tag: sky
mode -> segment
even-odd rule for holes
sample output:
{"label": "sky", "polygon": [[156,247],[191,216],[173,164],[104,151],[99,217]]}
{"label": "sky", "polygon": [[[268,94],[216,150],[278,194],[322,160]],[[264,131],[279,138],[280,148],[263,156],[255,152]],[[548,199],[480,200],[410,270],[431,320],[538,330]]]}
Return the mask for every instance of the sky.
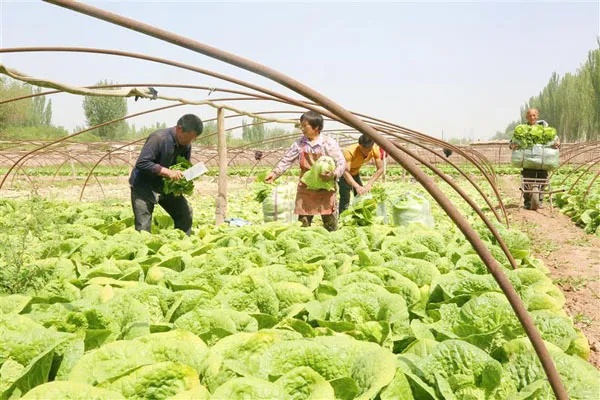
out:
{"label": "sky", "polygon": [[[598,48],[600,33],[600,0],[552,2],[528,1],[401,2],[301,2],[107,1],[85,2],[96,7],[152,25],[265,65],[310,87],[347,109],[381,119],[439,138],[466,138],[485,141],[520,117],[520,107],[544,88],[554,71],[560,75],[575,73],[584,63],[590,51]],[[160,57],[229,75],[298,98],[297,94],[268,79],[203,55],[107,22],[41,1],[0,0],[0,47],[67,46],[120,50]],[[0,53],[0,63],[33,76],[78,86],[92,85],[101,80],[123,83],[147,82],[203,85],[211,87],[241,88],[201,74],[155,63],[107,55],[55,52]],[[81,97],[68,94],[53,95],[53,123],[71,130],[85,124]],[[216,117],[214,109],[186,106],[131,119],[137,127],[163,122],[171,127],[184,112],[195,112],[204,119]],[[158,94],[196,100],[205,100],[208,92],[163,88]],[[130,113],[168,104],[163,102],[127,99]],[[276,104],[254,104],[237,102],[232,106],[250,111],[282,108]]]}

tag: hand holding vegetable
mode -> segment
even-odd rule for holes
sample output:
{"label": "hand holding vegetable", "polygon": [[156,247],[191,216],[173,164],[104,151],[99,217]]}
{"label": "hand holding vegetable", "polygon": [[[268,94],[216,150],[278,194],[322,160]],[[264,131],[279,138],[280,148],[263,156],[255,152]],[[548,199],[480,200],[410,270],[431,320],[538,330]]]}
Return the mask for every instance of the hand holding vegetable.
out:
{"label": "hand holding vegetable", "polygon": [[322,171],[319,175],[322,180],[324,181],[328,181],[332,180],[334,176],[334,172],[332,171]]}
{"label": "hand holding vegetable", "polygon": [[183,171],[177,170],[173,170],[166,168],[163,167],[161,171],[161,175],[162,175],[166,178],[174,180],[178,180],[182,178],[183,176]]}
{"label": "hand holding vegetable", "polygon": [[162,168],[160,174],[165,178],[163,184],[163,190],[164,194],[172,194],[176,196],[187,195],[192,195],[194,188],[194,183],[184,178],[183,171],[192,166],[190,161],[179,155],[176,159],[177,163],[169,168]]}
{"label": "hand holding vegetable", "polygon": [[369,189],[365,187],[359,185],[357,186],[359,187],[355,188],[358,195],[360,196],[365,194],[368,193]]}
{"label": "hand holding vegetable", "polygon": [[273,183],[276,178],[275,174],[272,172],[267,175],[267,176],[264,180],[264,182],[269,183]]}
{"label": "hand holding vegetable", "polygon": [[335,190],[335,183],[334,179],[335,175],[335,161],[330,156],[322,156],[316,160],[309,170],[305,172],[299,180],[306,185],[309,190],[319,190],[323,189],[332,191]]}

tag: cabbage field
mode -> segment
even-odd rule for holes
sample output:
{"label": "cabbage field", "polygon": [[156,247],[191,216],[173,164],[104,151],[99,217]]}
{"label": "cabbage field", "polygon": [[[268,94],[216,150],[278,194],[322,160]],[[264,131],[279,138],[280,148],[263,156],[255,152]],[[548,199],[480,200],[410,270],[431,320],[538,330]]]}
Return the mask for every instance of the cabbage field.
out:
{"label": "cabbage field", "polygon": [[[296,223],[264,222],[262,203],[269,195],[261,184],[242,185],[229,195],[229,224],[214,227],[215,201],[198,182],[190,199],[194,209],[193,234],[189,237],[173,229],[169,216],[156,210],[152,234],[135,231],[128,197],[83,202],[39,196],[0,199],[0,399],[27,399],[379,399],[546,399],[555,398],[538,358],[505,295],[464,236],[428,195],[412,181],[391,175],[386,182],[340,217],[341,225],[336,232],[325,231],[317,217],[314,227],[302,228]],[[448,186],[440,185],[480,235],[521,298],[541,334],[571,399],[600,399],[600,371],[589,362],[590,342],[565,311],[565,295],[549,274],[548,268],[534,256],[530,238],[524,231],[495,223],[520,268],[512,269],[496,240],[474,212]],[[599,235],[600,195],[597,187],[582,200],[578,192],[557,196],[555,203],[590,235]],[[409,200],[417,198],[424,207],[399,216]],[[471,191],[472,199],[483,205],[478,193]]]}

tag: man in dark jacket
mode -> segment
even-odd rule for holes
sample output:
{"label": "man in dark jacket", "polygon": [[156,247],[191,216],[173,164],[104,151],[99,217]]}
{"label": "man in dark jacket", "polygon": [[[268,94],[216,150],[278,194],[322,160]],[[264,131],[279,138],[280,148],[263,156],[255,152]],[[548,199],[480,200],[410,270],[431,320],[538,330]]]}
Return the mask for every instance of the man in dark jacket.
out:
{"label": "man in dark jacket", "polygon": [[156,131],[149,135],[142,149],[129,179],[131,191],[131,201],[135,219],[135,229],[139,231],[143,230],[151,232],[152,214],[157,203],[173,218],[175,228],[190,234],[192,223],[192,210],[185,197],[163,193],[163,178],[178,180],[183,178],[182,171],[168,169],[177,163],[177,156],[184,156],[189,162],[191,155],[191,143],[203,131],[203,124],[200,118],[192,114],[186,114],[179,119],[176,126]]}

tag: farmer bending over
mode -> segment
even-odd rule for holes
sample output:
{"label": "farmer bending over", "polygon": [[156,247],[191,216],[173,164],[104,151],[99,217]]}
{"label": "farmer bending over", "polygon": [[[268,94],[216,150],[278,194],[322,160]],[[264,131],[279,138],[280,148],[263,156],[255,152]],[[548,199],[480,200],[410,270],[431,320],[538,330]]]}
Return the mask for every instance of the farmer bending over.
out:
{"label": "farmer bending over", "polygon": [[176,126],[151,133],[143,146],[129,179],[131,191],[131,200],[135,221],[135,230],[151,232],[152,214],[157,203],[173,218],[175,228],[184,231],[188,236],[191,232],[192,220],[192,209],[183,195],[163,194],[163,178],[178,180],[183,178],[183,171],[168,169],[177,163],[177,157],[182,156],[189,161],[191,156],[191,143],[203,131],[203,124],[200,118],[192,114],[186,114],[179,119]]}
{"label": "farmer bending over", "polygon": [[[343,153],[347,164],[347,168],[339,182],[339,190],[340,194],[339,209],[340,214],[348,208],[350,201],[350,192],[352,191],[355,196],[368,193],[371,189],[374,183],[383,173],[383,164],[380,152],[378,146],[374,146],[374,141],[363,133],[358,139],[358,143],[344,148]],[[375,174],[370,178],[366,185],[363,185],[360,175],[360,168],[371,159],[375,161],[376,170]]]}

